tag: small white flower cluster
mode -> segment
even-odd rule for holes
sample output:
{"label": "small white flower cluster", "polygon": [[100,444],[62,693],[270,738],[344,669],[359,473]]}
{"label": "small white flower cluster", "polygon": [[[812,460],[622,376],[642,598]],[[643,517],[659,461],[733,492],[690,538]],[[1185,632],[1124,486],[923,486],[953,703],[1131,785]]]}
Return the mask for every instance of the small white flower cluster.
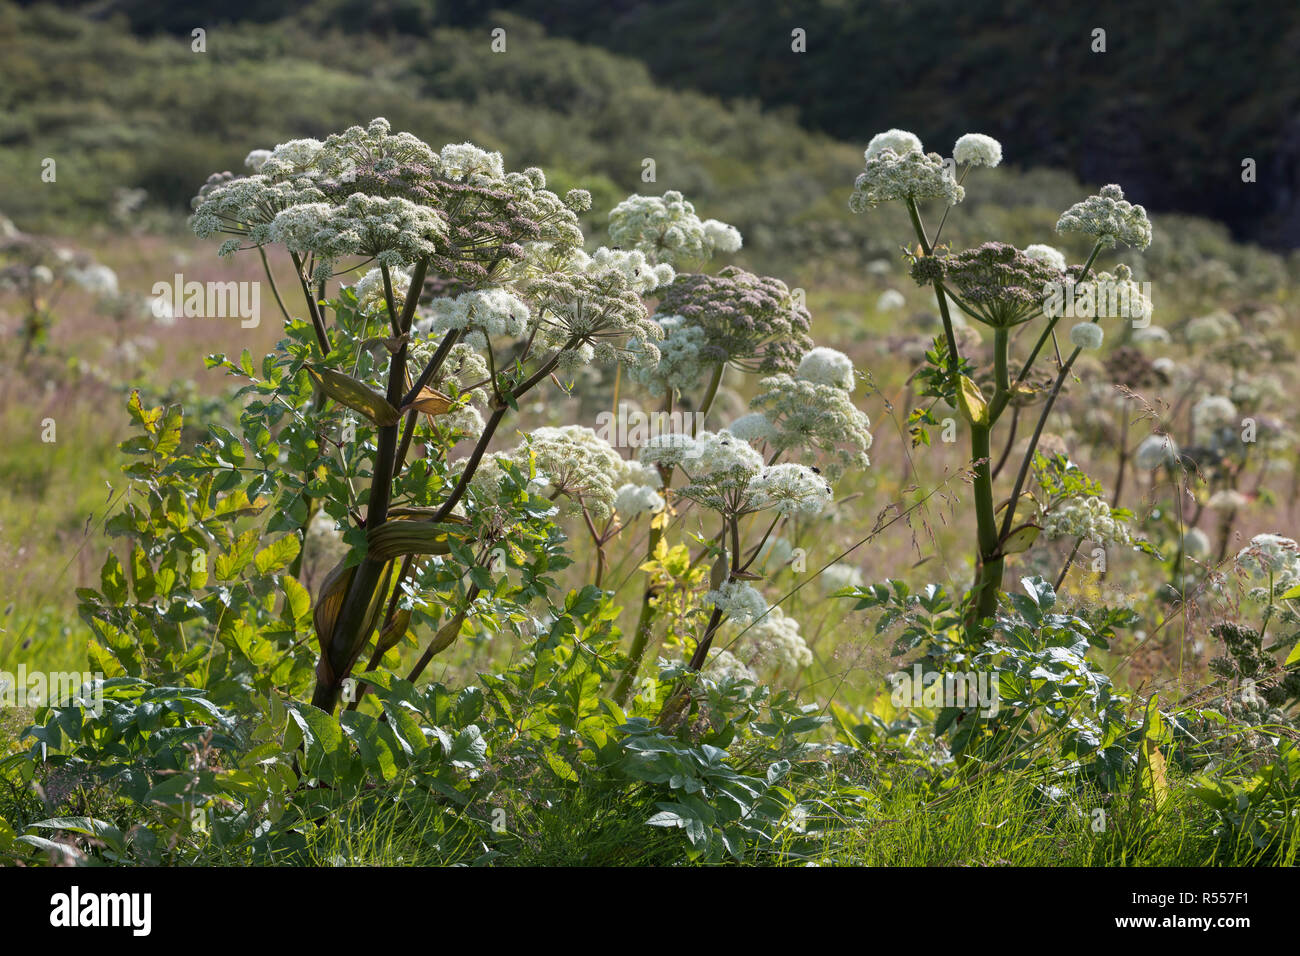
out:
{"label": "small white flower cluster", "polygon": [[548,479],[550,491],[563,494],[584,504],[598,518],[608,517],[626,467],[619,452],[591,429],[584,426],[568,425],[557,427],[540,427],[531,432],[526,446],[533,454],[539,476]]}
{"label": "small white flower cluster", "polygon": [[885,312],[894,311],[903,307],[906,305],[906,300],[903,294],[897,290],[891,288],[886,290],[881,293],[876,302],[876,311],[881,312]]}
{"label": "small white flower cluster", "polygon": [[874,135],[869,142],[864,154],[864,158],[869,160],[887,149],[900,156],[910,152],[923,152],[922,141],[914,134],[908,131],[895,128]]}
{"label": "small white flower cluster", "polygon": [[645,485],[625,483],[616,490],[614,508],[621,520],[630,521],[642,515],[656,513],[663,509],[665,501],[655,488]]}
{"label": "small white flower cluster", "polygon": [[687,434],[676,432],[665,432],[649,438],[638,451],[638,461],[645,467],[657,467],[670,470],[681,466],[699,456],[696,440]]}
{"label": "small white flower cluster", "polygon": [[1099,350],[1104,340],[1104,331],[1100,325],[1092,322],[1082,322],[1074,325],[1071,329],[1069,335],[1072,344],[1082,350]]}
{"label": "small white flower cluster", "polygon": [[503,157],[499,152],[486,151],[468,142],[457,144],[447,144],[438,152],[438,162],[441,173],[449,179],[465,182],[473,177],[482,177],[493,180],[499,180],[505,177]]}
{"label": "small white flower cluster", "polygon": [[757,682],[757,678],[753,671],[727,649],[716,649],[711,651],[708,659],[702,671],[705,676],[716,682],[721,682],[725,680]]}
{"label": "small white flower cluster", "polygon": [[742,441],[757,445],[765,443],[771,443],[777,439],[779,433],[764,414],[760,412],[752,412],[733,421],[728,427],[731,434]]}
{"label": "small white flower cluster", "polygon": [[[387,315],[387,301],[381,269],[376,268],[368,271],[354,286],[358,310],[364,315]],[[411,275],[401,268],[390,270],[390,280],[395,309],[400,313],[405,306],[406,296],[411,280]]]}
{"label": "small white flower cluster", "polygon": [[[491,501],[497,500],[504,474],[499,461],[509,461],[527,475],[530,462],[535,466],[535,477],[529,486],[534,493],[553,498],[563,496],[571,500],[575,508],[584,507],[594,518],[602,520],[611,516],[618,490],[634,473],[618,452],[594,431],[582,425],[535,428],[517,447],[483,460],[472,481],[472,485],[480,495]],[[634,474],[644,474],[638,468]]]}
{"label": "small white flower cluster", "polygon": [[1030,258],[1045,263],[1054,269],[1063,272],[1067,269],[1067,261],[1065,255],[1053,246],[1042,244],[1031,244],[1023,250],[1024,254]]}
{"label": "small white flower cluster", "polygon": [[290,177],[302,175],[315,176],[322,173],[319,163],[324,143],[313,138],[302,138],[288,141],[278,145],[272,150],[255,150],[249,153],[244,162],[256,174],[280,177]]}
{"label": "small white flower cluster", "polygon": [[1164,465],[1173,465],[1177,462],[1179,454],[1178,446],[1170,436],[1152,434],[1143,439],[1134,453],[1134,462],[1137,467],[1144,470],[1153,470]]}
{"label": "small white flower cluster", "polygon": [[456,298],[436,298],[414,326],[415,332],[425,336],[440,337],[453,328],[468,331],[465,342],[480,348],[486,345],[486,337],[520,338],[527,329],[530,312],[529,306],[505,287],[493,287],[465,293]]}
{"label": "small white flower cluster", "polygon": [[747,415],[740,422],[741,430],[749,441],[763,441],[779,452],[801,449],[818,453],[828,476],[835,480],[850,468],[869,466],[868,450],[873,443],[868,416],[853,404],[848,391],[854,386],[852,363],[846,356],[834,350],[821,348],[810,351],[801,363],[796,378],[781,373],[760,380],[761,391],[751,400],[750,406],[765,417],[766,426]]}
{"label": "small white flower cluster", "polygon": [[247,154],[244,162],[245,166],[251,169],[254,174],[260,173],[265,163],[272,155],[272,151],[264,149],[254,149]]}
{"label": "small white flower cluster", "polygon": [[1271,578],[1276,589],[1288,589],[1300,581],[1300,545],[1293,539],[1274,534],[1260,534],[1253,537],[1247,547],[1238,553],[1236,560],[1239,567],[1262,578]]}
{"label": "small white flower cluster", "polygon": [[1114,272],[1098,272],[1081,282],[1075,284],[1073,291],[1075,315],[1082,317],[1124,318],[1132,320],[1137,326],[1145,326],[1155,312],[1152,302],[1143,292],[1141,285],[1134,281],[1131,268],[1123,263],[1117,265]]}
{"label": "small white flower cluster", "polygon": [[1285,389],[1278,377],[1271,375],[1262,375],[1256,378],[1234,382],[1229,391],[1229,398],[1236,404],[1251,407],[1257,406],[1269,400],[1279,400],[1285,397]]}
{"label": "small white flower cluster", "polygon": [[831,501],[831,488],[815,469],[799,464],[765,465],[763,457],[748,443],[725,429],[715,433],[704,431],[693,437],[678,432],[653,436],[638,452],[641,465],[681,469],[689,481],[678,493],[723,514],[738,515],[771,509],[783,515],[810,515],[820,513]]}
{"label": "small white flower cluster", "polygon": [[838,388],[847,393],[852,393],[856,386],[852,361],[842,352],[826,347],[816,347],[804,355],[799,364],[796,374],[796,378],[816,384]]}
{"label": "small white flower cluster", "polygon": [[723,514],[742,514],[758,510],[748,490],[751,483],[764,468],[763,457],[747,443],[722,430],[718,432],[699,432],[679,465],[689,482],[677,493]]}
{"label": "small white flower cluster", "polygon": [[1234,427],[1238,421],[1238,410],[1232,401],[1225,396],[1209,395],[1202,398],[1193,406],[1191,415],[1194,432],[1200,440],[1208,440],[1221,429]]}
{"label": "small white flower cluster", "polygon": [[721,631],[724,636],[734,638],[740,631],[737,644],[739,657],[751,665],[761,664],[774,670],[787,670],[800,671],[813,663],[813,654],[802,637],[798,620],[785,614],[779,606],[772,606],[768,612],[745,630],[731,623]]}
{"label": "small white flower cluster", "polygon": [[819,474],[806,466],[793,463],[782,463],[764,467],[750,482],[746,491],[753,496],[753,506],[758,509],[770,509],[780,514],[802,516],[819,514],[832,502],[831,488]]}
{"label": "small white flower cluster", "polygon": [[1002,157],[1002,145],[995,139],[984,134],[966,133],[957,140],[953,150],[953,158],[957,163],[965,165],[995,167],[1000,164]]}
{"label": "small white flower cluster", "polygon": [[1206,507],[1219,512],[1236,512],[1249,506],[1252,502],[1246,495],[1235,489],[1228,488],[1219,490],[1211,494],[1206,503]]}
{"label": "small white flower cluster", "polygon": [[[703,327],[678,315],[657,315],[653,317],[664,332],[664,339],[656,344],[660,360],[656,363],[634,363],[629,370],[629,375],[634,382],[657,394],[685,392],[695,387],[703,377],[707,363],[700,356],[708,341],[708,333]],[[629,344],[631,350],[640,350],[640,342]]]}
{"label": "small white flower cluster", "polygon": [[917,148],[900,154],[885,146],[872,155],[868,150],[864,171],[856,179],[849,205],[852,212],[861,213],[889,201],[917,201],[929,199],[940,199],[952,206],[964,200],[964,188],[946,171],[943,160],[937,153],[924,154]]}
{"label": "small white flower cluster", "polygon": [[856,587],[863,587],[865,580],[861,567],[842,563],[834,563],[823,569],[819,576],[822,588],[827,594],[845,588]]}
{"label": "small white flower cluster", "polygon": [[353,193],[340,205],[318,202],[294,204],[278,213],[267,228],[267,239],[299,254],[315,253],[319,261],[314,277],[321,281],[332,274],[337,260],[352,255],[372,256],[390,266],[402,266],[434,253],[447,234],[446,222],[435,210],[401,197],[384,197]]}
{"label": "small white flower cluster", "polygon": [[1236,318],[1226,311],[1219,310],[1206,315],[1195,317],[1188,321],[1182,331],[1183,338],[1189,345],[1208,345],[1240,334],[1241,328]]}
{"label": "small white flower cluster", "polygon": [[87,291],[100,298],[110,298],[117,295],[119,290],[119,284],[117,275],[109,266],[93,263],[80,268],[75,268],[68,270],[67,275],[72,282]]}
{"label": "small white flower cluster", "polygon": [[762,616],[768,609],[767,603],[761,592],[745,581],[727,580],[718,589],[708,591],[704,596],[703,602],[705,607],[715,607],[723,612],[731,620],[742,625],[747,625]]}
{"label": "small white flower cluster", "polygon": [[700,220],[690,202],[678,191],[669,190],[661,197],[633,195],[611,210],[609,232],[611,240],[620,248],[642,252],[651,262],[679,265],[709,260],[716,252],[733,252],[741,249],[742,237],[735,228],[717,220]]}
{"label": "small white flower cluster", "polygon": [[590,364],[594,359],[610,363],[625,360],[634,365],[658,363],[659,357],[658,343],[664,331],[649,315],[632,279],[617,267],[597,271],[546,275],[533,280],[527,292],[535,307],[537,343],[545,347],[560,350],[561,368],[570,369]]}
{"label": "small white flower cluster", "polygon": [[1151,223],[1143,206],[1124,201],[1122,188],[1114,183],[1103,187],[1099,193],[1071,206],[1059,219],[1056,228],[1059,233],[1077,232],[1092,236],[1109,247],[1117,242],[1143,249],[1150,245],[1152,237]]}
{"label": "small white flower cluster", "polygon": [[1189,528],[1184,535],[1182,547],[1185,555],[1194,558],[1201,558],[1209,554],[1211,546],[1209,536],[1199,528]]}
{"label": "small white flower cluster", "polygon": [[588,273],[599,273],[612,270],[622,273],[628,280],[630,286],[640,295],[647,295],[662,286],[670,284],[674,279],[676,274],[672,265],[666,262],[655,264],[640,249],[626,250],[601,247],[589,256],[580,248],[574,250],[570,261],[572,270]]}
{"label": "small white flower cluster", "polygon": [[1173,341],[1170,334],[1164,327],[1154,326],[1133,329],[1130,341],[1135,344],[1169,344]]}
{"label": "small white flower cluster", "polygon": [[1104,499],[1092,496],[1079,496],[1066,499],[1056,504],[1042,518],[1042,534],[1049,538],[1083,538],[1097,544],[1128,544],[1131,540],[1130,532],[1124,522],[1116,520]]}

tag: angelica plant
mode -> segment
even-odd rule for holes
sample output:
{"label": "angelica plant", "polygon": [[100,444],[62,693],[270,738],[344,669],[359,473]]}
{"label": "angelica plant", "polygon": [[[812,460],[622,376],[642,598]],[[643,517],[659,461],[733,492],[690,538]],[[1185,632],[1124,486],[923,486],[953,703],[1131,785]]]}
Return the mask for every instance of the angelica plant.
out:
{"label": "angelica plant", "polygon": [[[252,176],[214,175],[195,198],[194,230],[198,235],[228,234],[220,252],[285,250],[294,267],[316,341],[315,355],[285,356],[295,374],[309,373],[321,404],[335,402],[362,417],[367,440],[357,449],[339,445],[337,465],[369,491],[331,508],[364,534],[364,550],[340,562],[322,586],[316,617],[321,651],[312,703],[331,711],[365,648],[379,635],[376,655],[402,638],[405,627],[399,599],[432,555],[461,554],[458,560],[476,562],[490,540],[448,530],[486,517],[466,498],[474,487],[488,509],[499,499],[501,465],[488,455],[494,436],[524,395],[548,382],[554,372],[594,361],[656,363],[662,329],[649,318],[640,294],[671,277],[671,269],[645,266],[645,259],[608,250],[587,257],[576,217],[591,201],[581,189],[561,197],[546,189],[542,171],[507,172],[501,156],[463,142],[435,150],[409,133],[393,133],[385,120],[316,140],[298,140],[249,155]],[[621,481],[612,474],[618,454],[577,431],[537,435],[535,444],[506,455],[517,473],[536,474],[539,460],[553,494],[570,496],[594,519],[610,518]],[[368,339],[339,306],[331,328],[326,286],[344,273],[373,262],[375,266],[346,293],[362,317],[384,321],[387,334]],[[431,643],[410,678],[455,636],[486,581],[478,579]],[[418,311],[425,283],[440,281],[455,290]],[[445,457],[458,439],[474,442],[467,458],[451,462]],[[712,244],[730,241],[713,227],[704,236]],[[439,474],[442,487],[430,492],[427,478]],[[377,362],[370,348],[376,341],[384,342]],[[415,449],[417,430],[425,440],[422,453]],[[432,469],[428,455],[445,456]]]}
{"label": "angelica plant", "polygon": [[[1060,306],[1061,294],[1090,291],[1100,278],[1091,271],[1100,252],[1119,243],[1145,249],[1151,242],[1151,227],[1144,208],[1126,201],[1119,186],[1111,185],[1067,210],[1057,222],[1058,233],[1078,232],[1093,238],[1093,250],[1081,266],[1067,267],[1064,255],[1046,244],[1034,244],[1023,251],[1001,242],[988,242],[974,249],[952,252],[939,242],[948,213],[965,198],[965,181],[972,169],[1001,163],[1001,146],[990,137],[970,133],[957,140],[951,165],[936,153],[925,154],[918,136],[895,129],[873,138],[865,153],[865,169],[855,182],[849,208],[863,213],[885,202],[901,202],[906,208],[916,237],[911,272],[918,284],[933,287],[944,336],[932,354],[938,375],[928,379],[934,395],[959,410],[968,427],[975,519],[976,578],[970,593],[969,629],[983,628],[996,612],[1007,556],[1028,547],[1040,526],[1017,521],[1027,481],[1055,403],[1080,354],[1102,345],[1101,312],[1071,328],[1068,340],[1074,349],[1061,356],[1008,496],[995,496],[993,435],[1007,409],[1034,397],[1034,375],[1051,342],[1057,350],[1056,328],[1068,310]],[[953,306],[993,332],[992,394],[986,395],[976,382],[981,376],[960,348]],[[922,217],[923,203],[942,202],[942,217],[931,233]],[[1149,303],[1128,303],[1124,317],[1148,318]],[[1025,350],[1012,350],[1013,335],[1033,343]]]}

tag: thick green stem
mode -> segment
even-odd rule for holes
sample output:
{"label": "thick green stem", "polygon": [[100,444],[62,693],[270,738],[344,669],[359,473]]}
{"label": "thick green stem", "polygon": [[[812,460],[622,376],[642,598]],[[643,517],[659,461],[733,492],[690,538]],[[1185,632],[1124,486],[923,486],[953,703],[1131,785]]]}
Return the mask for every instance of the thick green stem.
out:
{"label": "thick green stem", "polygon": [[1000,540],[995,513],[990,459],[991,455],[990,428],[986,425],[971,425],[971,438],[972,456],[975,461],[972,489],[975,500],[979,554],[979,566],[975,589],[975,624],[995,614],[1004,571],[1004,560],[1000,552]]}
{"label": "thick green stem", "polygon": [[[629,661],[616,683],[612,697],[621,706],[626,707],[630,696],[632,684],[636,679],[649,647],[654,627],[655,609],[653,603],[655,589],[648,586],[643,595],[641,608],[629,653]],[[702,398],[697,418],[693,420],[691,430],[692,438],[698,433],[697,425],[705,421],[718,392],[725,370],[725,363],[719,363],[714,368]],[[647,542],[646,561],[652,560],[663,536],[664,526],[651,526]],[[666,498],[672,476],[670,472],[664,475],[664,493]],[[671,413],[673,401],[671,390],[665,402],[667,411]]]}
{"label": "thick green stem", "polygon": [[[955,391],[960,360],[946,294],[941,283],[935,282],[935,292],[943,326],[948,353],[948,370],[952,385]],[[919,211],[913,199],[906,203],[913,226],[922,249],[927,256],[932,254],[932,248],[919,215]]]}
{"label": "thick green stem", "polygon": [[[365,557],[356,569],[321,660],[312,700],[313,705],[332,713],[336,706],[342,685],[369,638],[365,628],[367,614],[388,562]],[[366,517],[367,531],[384,524],[391,499],[398,453],[399,427],[395,424],[378,428],[376,450]],[[403,338],[390,363],[387,383],[386,398],[390,405],[399,408],[406,382],[407,342]],[[400,336],[409,330],[415,309],[415,303],[428,263],[423,260],[416,265],[404,309],[400,315],[396,314],[390,297],[390,318]]]}
{"label": "thick green stem", "polygon": [[[646,653],[654,627],[654,608],[653,601],[656,591],[648,586],[643,596],[642,604],[629,653],[629,661],[621,674],[613,692],[613,699],[622,707],[626,707],[629,699],[632,685],[638,675]],[[652,557],[663,536],[663,527],[652,527],[648,537],[647,554]]]}

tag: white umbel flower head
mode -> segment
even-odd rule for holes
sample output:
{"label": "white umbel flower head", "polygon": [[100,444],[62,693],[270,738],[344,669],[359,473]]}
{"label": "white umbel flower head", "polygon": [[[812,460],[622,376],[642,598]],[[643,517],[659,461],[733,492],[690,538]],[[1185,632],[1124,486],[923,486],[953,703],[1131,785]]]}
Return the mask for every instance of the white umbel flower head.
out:
{"label": "white umbel flower head", "polygon": [[72,282],[89,292],[100,297],[111,297],[117,295],[119,289],[118,278],[115,272],[110,267],[100,264],[92,264],[82,268],[69,270],[68,275]]}
{"label": "white umbel flower head", "polygon": [[[775,670],[802,670],[813,663],[813,655],[800,633],[800,626],[798,620],[785,614],[779,606],[773,606],[767,613],[740,636],[740,641],[747,647],[753,649],[754,663],[768,666]],[[750,655],[742,652],[742,657],[748,659]]]}
{"label": "white umbel flower head", "polygon": [[1070,207],[1059,219],[1056,228],[1059,233],[1077,232],[1089,235],[1105,245],[1112,246],[1117,242],[1143,249],[1150,245],[1152,237],[1151,223],[1143,206],[1132,204],[1125,200],[1122,188],[1114,183],[1102,188],[1099,193]]}
{"label": "white umbel flower head", "polygon": [[1257,576],[1273,579],[1275,585],[1282,583],[1288,584],[1300,576],[1300,545],[1293,539],[1274,534],[1260,534],[1253,537],[1247,547],[1238,553],[1236,560],[1238,566]]}
{"label": "white umbel flower head", "polygon": [[822,588],[827,594],[843,588],[855,587],[863,587],[865,580],[862,569],[856,566],[842,563],[834,563],[822,569],[819,578]]}
{"label": "white umbel flower head", "polygon": [[747,490],[752,497],[752,506],[761,509],[770,509],[782,515],[806,516],[820,514],[832,501],[832,489],[819,473],[807,466],[795,463],[782,463],[766,467],[750,481]]}
{"label": "white umbel flower head", "polygon": [[638,451],[638,459],[643,466],[656,466],[670,469],[694,462],[701,456],[698,442],[687,434],[675,432],[667,432],[650,437]]}
{"label": "white umbel flower head", "polygon": [[728,429],[735,437],[753,444],[760,444],[771,441],[776,437],[777,432],[765,415],[759,412],[754,412],[743,416],[732,422]]}
{"label": "white umbel flower head", "polygon": [[1028,257],[1045,263],[1057,270],[1064,272],[1067,267],[1067,261],[1065,255],[1054,247],[1046,244],[1031,244],[1024,249],[1024,254]]}
{"label": "white umbel flower head", "polygon": [[836,387],[850,393],[856,388],[852,361],[842,352],[826,347],[816,347],[802,357],[796,373],[796,378],[814,383]]}
{"label": "white umbel flower head", "polygon": [[[386,314],[387,302],[381,269],[376,268],[368,271],[354,286],[359,311],[367,315]],[[390,280],[394,302],[394,308],[400,313],[404,307],[406,296],[411,280],[410,274],[402,269],[391,269]]]}
{"label": "white umbel flower head", "polygon": [[634,195],[619,203],[610,213],[609,236],[618,247],[643,252],[652,262],[676,265],[707,260],[717,253],[739,250],[742,239],[737,229],[717,220],[701,221],[692,205],[679,191],[669,190],[661,197]]}
{"label": "white umbel flower head", "polygon": [[1251,500],[1243,493],[1235,489],[1220,489],[1212,494],[1206,502],[1206,507],[1219,512],[1234,512],[1246,508],[1251,504]]}
{"label": "white umbel flower head", "polygon": [[703,675],[716,682],[727,680],[756,682],[756,676],[752,670],[733,654],[729,651],[724,649],[717,649],[711,651],[707,662],[702,671]]}
{"label": "white umbel flower head", "polygon": [[490,180],[501,180],[505,176],[503,159],[500,153],[486,151],[468,142],[457,144],[448,144],[442,147],[438,154],[442,174],[453,180],[469,180],[472,176]]}
{"label": "white umbel flower head", "polygon": [[1057,504],[1043,517],[1042,532],[1047,538],[1083,538],[1097,544],[1128,544],[1131,539],[1129,531],[1124,522],[1116,519],[1110,507],[1103,499],[1092,496],[1080,496],[1066,499]]}
{"label": "white umbel flower head", "polygon": [[1134,461],[1137,467],[1144,470],[1153,470],[1164,465],[1172,465],[1178,460],[1178,446],[1170,436],[1153,434],[1146,437],[1139,445],[1134,455]]}
{"label": "white umbel flower head", "polygon": [[1192,418],[1193,428],[1199,437],[1208,437],[1221,429],[1234,426],[1238,420],[1238,411],[1234,403],[1227,396],[1209,395],[1202,398],[1192,407]]}
{"label": "white umbel flower head", "polygon": [[622,520],[629,521],[644,514],[656,513],[664,507],[664,499],[652,488],[642,485],[628,483],[619,487],[616,492],[614,502],[614,509]]}
{"label": "white umbel flower head", "polygon": [[887,202],[894,201],[915,202],[930,199],[941,199],[949,205],[959,204],[964,198],[965,190],[946,169],[943,158],[936,153],[923,154],[917,149],[900,154],[887,147],[875,153],[868,153],[863,172],[854,181],[854,191],[849,200],[850,211],[861,213]]}
{"label": "white umbel flower head", "polygon": [[881,312],[885,312],[894,311],[903,307],[906,305],[906,300],[902,293],[894,289],[887,289],[879,295],[876,304],[876,311]]}
{"label": "white umbel flower head", "polygon": [[1183,551],[1187,556],[1195,558],[1203,557],[1209,553],[1211,544],[1208,535],[1198,528],[1191,528],[1186,531],[1183,541]]}
{"label": "white umbel flower head", "polygon": [[705,594],[703,602],[705,607],[716,607],[734,621],[742,625],[750,623],[764,614],[768,609],[768,605],[760,592],[747,582],[735,580],[727,580],[718,589],[709,591]]}
{"label": "white umbel flower head", "polygon": [[697,456],[688,462],[682,467],[696,480],[748,477],[755,475],[764,467],[763,458],[749,443],[738,439],[725,429],[716,433],[700,432],[695,441]]}
{"label": "white umbel flower head", "polygon": [[864,154],[864,158],[869,160],[878,154],[883,150],[888,149],[899,155],[914,151],[922,152],[922,144],[919,138],[911,132],[895,128],[875,135],[870,140]]}
{"label": "white umbel flower head", "polygon": [[987,135],[975,133],[966,133],[957,140],[953,152],[953,158],[957,163],[966,165],[996,167],[1000,164],[1002,157],[1002,146],[997,140]]}
{"label": "white umbel flower head", "polygon": [[530,311],[528,305],[504,287],[493,287],[465,293],[454,298],[439,298],[434,300],[425,316],[414,327],[421,334],[440,337],[451,329],[464,329],[471,333],[465,340],[480,347],[485,344],[484,336],[520,338],[527,327]]}
{"label": "white umbel flower head", "polygon": [[702,226],[705,234],[706,244],[711,244],[715,252],[733,253],[740,250],[744,242],[741,233],[735,227],[715,219],[703,220]]}
{"label": "white umbel flower head", "polygon": [[1076,347],[1086,350],[1095,350],[1100,348],[1104,339],[1104,331],[1099,324],[1089,322],[1075,324],[1070,331],[1070,340]]}
{"label": "white umbel flower head", "polygon": [[272,151],[264,149],[256,149],[249,152],[246,157],[244,163],[255,174],[260,173],[265,163],[272,155]]}

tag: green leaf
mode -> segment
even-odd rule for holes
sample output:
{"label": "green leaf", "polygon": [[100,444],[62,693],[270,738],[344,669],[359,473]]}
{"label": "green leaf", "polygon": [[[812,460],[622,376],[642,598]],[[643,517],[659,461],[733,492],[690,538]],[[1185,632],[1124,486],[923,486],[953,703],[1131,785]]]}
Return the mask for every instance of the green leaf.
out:
{"label": "green leaf", "polygon": [[453,766],[467,769],[481,767],[485,761],[487,753],[487,743],[483,738],[480,729],[475,725],[470,725],[460,732],[455,739],[451,748],[449,756]]}
{"label": "green leaf", "polygon": [[128,594],[125,574],[120,561],[114,553],[110,552],[107,556],[101,571],[101,591],[111,604],[121,606],[128,600]]}
{"label": "green leaf", "polygon": [[239,536],[230,551],[217,557],[214,566],[214,571],[218,580],[234,580],[253,559],[258,540],[257,528],[249,529]]}
{"label": "green leaf", "polygon": [[259,574],[263,575],[282,570],[290,565],[296,557],[300,549],[300,543],[296,534],[290,534],[279,539],[257,553],[254,559],[255,566]]}
{"label": "green leaf", "polygon": [[147,602],[153,598],[157,592],[154,572],[146,554],[141,546],[137,543],[133,549],[131,563],[131,573],[132,583],[137,602]]}
{"label": "green leaf", "polygon": [[311,595],[297,579],[289,575],[281,577],[281,583],[284,593],[284,602],[282,619],[297,631],[304,631],[310,628],[312,621]]}

